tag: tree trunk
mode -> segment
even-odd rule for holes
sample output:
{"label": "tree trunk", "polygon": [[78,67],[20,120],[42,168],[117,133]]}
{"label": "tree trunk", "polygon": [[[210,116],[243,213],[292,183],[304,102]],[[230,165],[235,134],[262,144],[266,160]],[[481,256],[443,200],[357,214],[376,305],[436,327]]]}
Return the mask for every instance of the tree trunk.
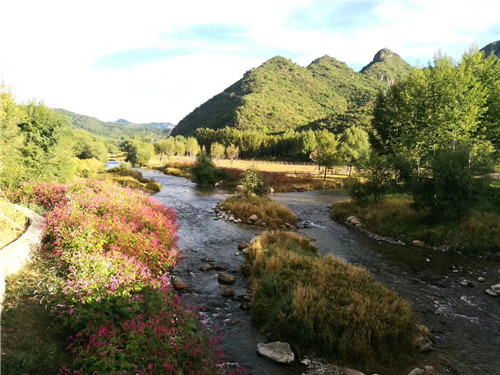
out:
{"label": "tree trunk", "polygon": [[324,178],[324,182],[326,179],[327,169],[325,165]]}

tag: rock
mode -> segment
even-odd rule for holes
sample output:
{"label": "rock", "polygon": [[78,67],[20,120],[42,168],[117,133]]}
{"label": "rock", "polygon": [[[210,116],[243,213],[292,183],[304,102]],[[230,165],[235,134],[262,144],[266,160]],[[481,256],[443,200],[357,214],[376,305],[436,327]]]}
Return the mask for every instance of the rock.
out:
{"label": "rock", "polygon": [[242,250],[249,247],[250,246],[246,243],[241,242],[241,243],[238,244],[238,250]]}
{"label": "rock", "polygon": [[219,181],[218,183],[217,181],[214,185],[215,187],[219,187],[220,185]]}
{"label": "rock", "polygon": [[269,193],[272,194],[275,192],[274,188],[270,187],[269,189]]}
{"label": "rock", "polygon": [[429,372],[434,371],[434,367],[429,365],[425,365],[427,366],[424,366],[425,371]]}
{"label": "rock", "polygon": [[200,271],[207,272],[214,269],[214,265],[210,264],[206,264],[200,267]]}
{"label": "rock", "polygon": [[357,218],[355,218],[351,220],[350,223],[350,224],[355,225],[361,224],[361,221]]}
{"label": "rock", "polygon": [[359,224],[355,224],[354,227],[360,229],[364,227],[365,226],[361,223],[357,223]]}
{"label": "rock", "polygon": [[268,226],[266,222],[262,221],[261,223],[260,221],[260,226],[263,227],[267,227]]}
{"label": "rock", "polygon": [[282,224],[278,227],[282,230],[286,230],[288,228],[283,224]]}
{"label": "rock", "polygon": [[485,290],[486,294],[487,294],[493,297],[497,297],[498,295],[497,291],[492,289],[487,289]]}
{"label": "rock", "polygon": [[294,353],[292,352],[288,343],[278,341],[276,342],[272,342],[267,344],[261,343],[257,344],[257,349],[258,353],[279,363],[290,363],[294,361]]}
{"label": "rock", "polygon": [[242,185],[237,185],[235,188],[236,191],[242,191],[244,190],[244,186]]}
{"label": "rock", "polygon": [[234,221],[235,219],[234,215],[230,215],[228,219],[230,221]]}
{"label": "rock", "polygon": [[242,252],[243,254],[247,254],[250,250],[250,248],[248,247],[244,249],[242,249]]}
{"label": "rock", "polygon": [[496,291],[500,291],[500,284],[494,284],[496,285],[492,285],[491,288],[492,289]]}
{"label": "rock", "polygon": [[222,290],[222,296],[225,297],[233,297],[234,295],[234,290],[232,288],[228,287],[223,287]]}
{"label": "rock", "polygon": [[416,336],[416,337],[414,341],[414,346],[418,347],[419,352],[426,352],[431,351],[433,350],[433,346],[432,341],[420,333]]}
{"label": "rock", "polygon": [[180,279],[175,279],[172,281],[172,285],[173,285],[175,289],[180,290],[186,290],[188,287],[187,283],[186,283]]}
{"label": "rock", "polygon": [[466,279],[464,279],[460,281],[460,285],[464,286],[465,287],[474,287],[474,284],[470,281]]}
{"label": "rock", "polygon": [[294,189],[298,192],[303,192],[305,190],[303,186],[299,185],[294,185],[296,184],[292,185]]}
{"label": "rock", "polygon": [[356,217],[354,216],[350,216],[345,220],[349,223],[354,219],[356,219]]}
{"label": "rock", "polygon": [[485,278],[483,277],[479,277],[478,276],[477,281],[483,283],[485,280]]}
{"label": "rock", "polygon": [[411,241],[411,243],[412,245],[420,247],[425,247],[425,242],[420,240],[415,240],[417,239]]}
{"label": "rock", "polygon": [[301,363],[302,364],[306,366],[309,366],[311,364],[311,360],[306,358],[305,358],[300,361]]}
{"label": "rock", "polygon": [[255,214],[254,214],[250,216],[248,220],[252,221],[253,222],[257,221],[258,219],[259,221],[259,217]]}
{"label": "rock", "polygon": [[218,280],[220,283],[224,283],[229,284],[233,283],[236,281],[236,277],[228,274],[222,273],[218,275]]}
{"label": "rock", "polygon": [[418,368],[416,368],[412,370],[408,375],[419,375],[424,373],[425,371],[425,370]]}

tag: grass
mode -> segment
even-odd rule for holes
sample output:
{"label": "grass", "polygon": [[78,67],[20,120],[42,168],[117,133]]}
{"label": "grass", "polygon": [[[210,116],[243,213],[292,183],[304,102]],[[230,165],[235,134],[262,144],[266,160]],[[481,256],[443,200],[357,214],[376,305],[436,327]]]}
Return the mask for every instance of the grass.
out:
{"label": "grass", "polygon": [[374,280],[371,274],[362,268],[346,264],[330,256],[325,257],[317,255],[315,247],[307,240],[292,232],[269,231],[263,233],[251,242],[244,269],[249,274],[252,292],[251,313],[254,321],[275,339],[290,341],[300,355],[313,353],[333,359],[337,362],[358,368],[371,373],[378,371],[391,374],[410,357],[413,351],[412,343],[416,330],[416,322],[409,303]]}
{"label": "grass", "polygon": [[259,225],[263,222],[265,222],[267,227],[277,228],[288,223],[293,225],[297,225],[297,217],[289,208],[282,204],[274,201],[267,197],[251,196],[244,194],[232,196],[222,202],[222,206],[225,211],[230,211],[237,218],[239,218],[245,222],[254,214],[258,216],[260,220],[255,224]]}
{"label": "grass", "polygon": [[38,258],[27,264],[16,274],[6,278],[6,296],[1,324],[2,356],[2,363],[1,372],[8,374],[35,374],[57,373],[60,366],[71,362],[71,355],[64,350],[66,346],[65,339],[67,335],[50,325],[52,321],[46,304],[49,296],[62,288],[62,280],[54,271],[51,261],[45,258]]}
{"label": "grass", "polygon": [[[444,222],[438,223],[431,219],[430,213],[424,210],[418,211],[412,207],[412,200],[409,196],[398,195],[388,197],[378,202],[366,205],[360,205],[353,200],[335,203],[331,210],[331,215],[334,219],[343,221],[349,216],[353,215],[359,218],[368,231],[393,238],[398,237],[408,241],[415,239],[422,240],[432,246],[447,246],[454,250],[470,254],[476,254],[488,252],[495,253],[500,249],[500,216],[495,213],[495,205],[484,205],[483,211],[472,210],[469,216],[457,222]],[[485,212],[487,206],[491,212]]]}
{"label": "grass", "polygon": [[0,249],[11,243],[23,234],[28,223],[28,219],[26,217],[22,212],[18,210],[5,198],[1,197],[0,200],[0,211],[2,214],[0,217]]}
{"label": "grass", "polygon": [[132,170],[123,169],[123,168],[116,167],[109,169],[104,173],[100,174],[99,178],[113,181],[117,183],[122,186],[127,187],[134,189],[139,189],[144,191],[148,193],[152,193],[159,192],[162,186],[153,179],[144,178],[141,172]]}

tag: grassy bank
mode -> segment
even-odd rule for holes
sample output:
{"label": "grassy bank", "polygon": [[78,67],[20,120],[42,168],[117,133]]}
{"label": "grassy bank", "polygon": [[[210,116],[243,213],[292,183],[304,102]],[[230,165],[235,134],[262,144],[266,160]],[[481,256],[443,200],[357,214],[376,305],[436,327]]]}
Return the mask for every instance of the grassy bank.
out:
{"label": "grassy bank", "polygon": [[26,217],[22,212],[18,210],[5,198],[2,195],[0,198],[0,229],[0,249],[12,242],[24,233],[26,227],[28,223],[28,219]]}
{"label": "grassy bank", "polygon": [[235,217],[240,219],[245,222],[253,215],[257,215],[259,219],[255,224],[260,226],[263,221],[266,227],[277,228],[287,223],[293,225],[297,225],[297,217],[289,208],[284,205],[274,201],[267,197],[255,196],[251,196],[245,194],[232,196],[223,201],[221,205],[225,211],[230,211]]}
{"label": "grassy bank", "polygon": [[362,205],[352,200],[348,201],[335,203],[331,210],[331,216],[335,219],[341,221],[352,215],[358,217],[368,231],[389,237],[401,239],[408,242],[415,239],[423,241],[432,246],[448,246],[450,249],[468,254],[495,253],[500,249],[500,217],[491,205],[487,205],[490,212],[472,210],[469,216],[458,221],[452,222],[435,222],[428,211],[422,210],[417,210],[412,207],[412,198],[405,196],[392,196],[375,203]]}
{"label": "grassy bank", "polygon": [[148,193],[153,193],[161,191],[161,185],[153,179],[144,178],[141,172],[133,170],[116,167],[107,170],[103,173],[98,176],[100,179],[109,180],[118,183],[120,186],[127,187],[134,189],[139,189]]}
{"label": "grassy bank", "polygon": [[395,373],[393,369],[398,367],[412,352],[412,343],[415,332],[415,320],[409,304],[374,280],[370,273],[362,268],[346,264],[330,256],[326,257],[317,255],[315,247],[307,240],[291,232],[264,232],[252,242],[244,267],[250,278],[252,294],[251,313],[254,321],[275,339],[290,341],[300,354],[314,353],[331,358],[338,362],[371,372]]}

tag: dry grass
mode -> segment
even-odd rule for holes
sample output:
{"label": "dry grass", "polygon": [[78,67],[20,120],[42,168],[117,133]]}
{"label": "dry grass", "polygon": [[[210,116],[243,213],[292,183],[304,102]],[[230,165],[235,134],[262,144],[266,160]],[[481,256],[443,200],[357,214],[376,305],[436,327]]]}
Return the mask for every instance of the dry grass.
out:
{"label": "dry grass", "polygon": [[256,225],[262,225],[262,221],[266,223],[265,227],[277,228],[288,223],[293,225],[297,225],[297,217],[289,208],[282,204],[274,201],[267,197],[240,195],[236,195],[226,199],[222,203],[223,209],[226,211],[230,211],[236,217],[246,222],[251,215],[257,215],[260,220]]}
{"label": "dry grass", "polygon": [[[8,201],[2,197],[0,199],[0,212],[8,218],[0,215],[0,249],[11,243],[23,234],[28,223],[28,220],[24,214],[18,210]],[[18,226],[22,227],[23,229],[19,228]],[[13,221],[17,226],[12,223]]]}
{"label": "dry grass", "polygon": [[360,368],[370,372],[381,371],[387,374],[396,373],[398,366],[403,365],[412,351],[412,343],[416,328],[410,304],[374,280],[370,273],[362,268],[346,264],[330,256],[324,257],[316,255],[315,249],[308,241],[294,233],[286,232],[265,232],[252,241],[245,267],[250,276],[252,293],[252,304],[251,311],[253,319],[276,339],[291,341],[299,353],[314,352],[334,359],[339,362]]}
{"label": "dry grass", "polygon": [[6,283],[6,298],[1,322],[2,328],[1,332],[2,348],[2,365],[1,372],[7,374],[39,374],[58,373],[58,368],[71,363],[71,356],[65,352],[65,339],[67,335],[50,328],[52,322],[46,303],[51,294],[60,289],[62,280],[53,273],[52,265],[49,260],[38,258],[27,264],[16,274],[7,278]]}
{"label": "dry grass", "polygon": [[134,189],[139,189],[144,191],[148,193],[153,193],[161,191],[161,185],[153,179],[144,178],[140,172],[132,170],[128,170],[116,167],[118,168],[112,168],[101,174],[99,176],[100,179],[110,180],[115,182],[122,186],[127,187]]}
{"label": "dry grass", "polygon": [[500,216],[493,213],[481,212],[472,209],[470,216],[457,222],[437,223],[431,219],[429,211],[418,211],[413,208],[411,198],[403,196],[391,196],[379,202],[361,206],[354,201],[336,202],[330,211],[333,218],[343,221],[349,216],[353,215],[358,217],[369,231],[390,237],[400,237],[409,241],[416,239],[422,240],[433,246],[440,246],[445,245],[454,250],[461,251],[468,254],[489,252],[496,254],[500,248]]}

